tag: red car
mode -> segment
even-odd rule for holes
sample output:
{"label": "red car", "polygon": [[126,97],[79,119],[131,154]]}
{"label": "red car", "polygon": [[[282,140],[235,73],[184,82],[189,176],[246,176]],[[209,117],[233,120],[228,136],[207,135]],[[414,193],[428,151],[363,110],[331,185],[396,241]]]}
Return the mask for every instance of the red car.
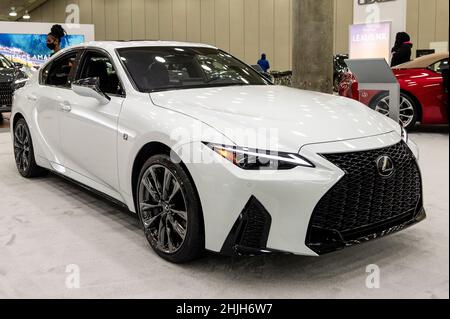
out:
{"label": "red car", "polygon": [[[425,124],[448,124],[448,93],[442,73],[444,69],[448,69],[449,57],[449,53],[437,53],[421,57],[413,61],[394,67],[393,71],[398,80],[401,90],[400,118],[406,128],[411,128],[418,122]],[[351,98],[358,100],[375,110],[385,115],[389,115],[389,99],[388,92],[384,91],[374,91],[364,90],[358,91],[358,84],[356,79],[351,73],[347,73],[343,78],[339,86],[339,95]]]}

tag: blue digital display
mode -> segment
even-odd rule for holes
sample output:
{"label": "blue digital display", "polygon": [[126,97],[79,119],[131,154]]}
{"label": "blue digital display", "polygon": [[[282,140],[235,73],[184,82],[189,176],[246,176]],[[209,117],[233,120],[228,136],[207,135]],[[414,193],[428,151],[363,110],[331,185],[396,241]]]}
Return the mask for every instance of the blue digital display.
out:
{"label": "blue digital display", "polygon": [[[46,44],[47,34],[4,34],[0,33],[0,53],[15,62],[19,62],[28,66],[39,66],[45,62],[51,55],[52,51],[47,48]],[[61,47],[64,48],[82,43],[85,41],[84,35],[67,35],[61,39]]]}

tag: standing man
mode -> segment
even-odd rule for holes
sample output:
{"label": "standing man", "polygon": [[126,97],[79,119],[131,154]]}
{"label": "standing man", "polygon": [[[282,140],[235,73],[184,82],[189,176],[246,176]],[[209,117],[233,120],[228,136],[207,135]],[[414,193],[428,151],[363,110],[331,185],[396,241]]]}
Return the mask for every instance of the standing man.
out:
{"label": "standing man", "polygon": [[270,65],[268,59],[267,61],[266,55],[264,52],[261,56],[261,58],[257,63],[263,70],[266,74],[270,68]]}

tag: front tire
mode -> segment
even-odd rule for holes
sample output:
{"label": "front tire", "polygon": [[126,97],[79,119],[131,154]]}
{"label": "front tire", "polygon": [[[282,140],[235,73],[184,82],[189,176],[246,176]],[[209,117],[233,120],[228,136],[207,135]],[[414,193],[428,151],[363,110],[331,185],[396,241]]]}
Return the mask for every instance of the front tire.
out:
{"label": "front tire", "polygon": [[[411,97],[406,94],[402,92],[400,95],[400,119],[406,129],[410,129],[414,127],[418,120],[419,116],[419,107],[415,101]],[[370,104],[370,107],[374,110],[384,115],[389,116],[389,97],[388,93],[383,93],[374,98]]]}
{"label": "front tire", "polygon": [[34,151],[30,131],[26,122],[23,118],[18,120],[18,121],[14,127],[14,151],[16,166],[19,172],[23,177],[27,178],[40,177],[45,175],[49,172],[43,168],[38,166],[35,161]]}
{"label": "front tire", "polygon": [[191,261],[199,257],[204,250],[204,236],[202,212],[199,198],[192,182],[184,170],[180,165],[173,163],[168,155],[157,155],[150,158],[144,165],[141,170],[137,186],[137,211],[147,239],[154,251],[162,258],[174,263],[183,263]]}

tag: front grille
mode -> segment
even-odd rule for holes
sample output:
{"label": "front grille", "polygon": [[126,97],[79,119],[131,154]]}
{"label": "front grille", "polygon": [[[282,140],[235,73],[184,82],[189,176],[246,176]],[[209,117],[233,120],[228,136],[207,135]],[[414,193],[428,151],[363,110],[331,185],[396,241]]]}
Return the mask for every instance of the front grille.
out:
{"label": "front grille", "polygon": [[11,107],[12,103],[13,90],[12,85],[10,82],[2,82],[4,83],[0,83],[0,107],[6,106],[7,107]]}
{"label": "front grille", "polygon": [[[381,225],[386,225],[386,229],[404,220],[413,219],[421,203],[422,189],[421,175],[414,156],[405,143],[403,142],[387,148],[361,152],[338,154],[323,154],[322,156],[345,172],[345,176],[320,200],[313,213],[309,229],[317,229],[330,231],[338,234],[342,241],[350,241],[371,234],[372,230]],[[376,162],[382,156],[388,156],[393,160],[395,167],[395,173],[389,178],[383,177],[379,174]]]}

